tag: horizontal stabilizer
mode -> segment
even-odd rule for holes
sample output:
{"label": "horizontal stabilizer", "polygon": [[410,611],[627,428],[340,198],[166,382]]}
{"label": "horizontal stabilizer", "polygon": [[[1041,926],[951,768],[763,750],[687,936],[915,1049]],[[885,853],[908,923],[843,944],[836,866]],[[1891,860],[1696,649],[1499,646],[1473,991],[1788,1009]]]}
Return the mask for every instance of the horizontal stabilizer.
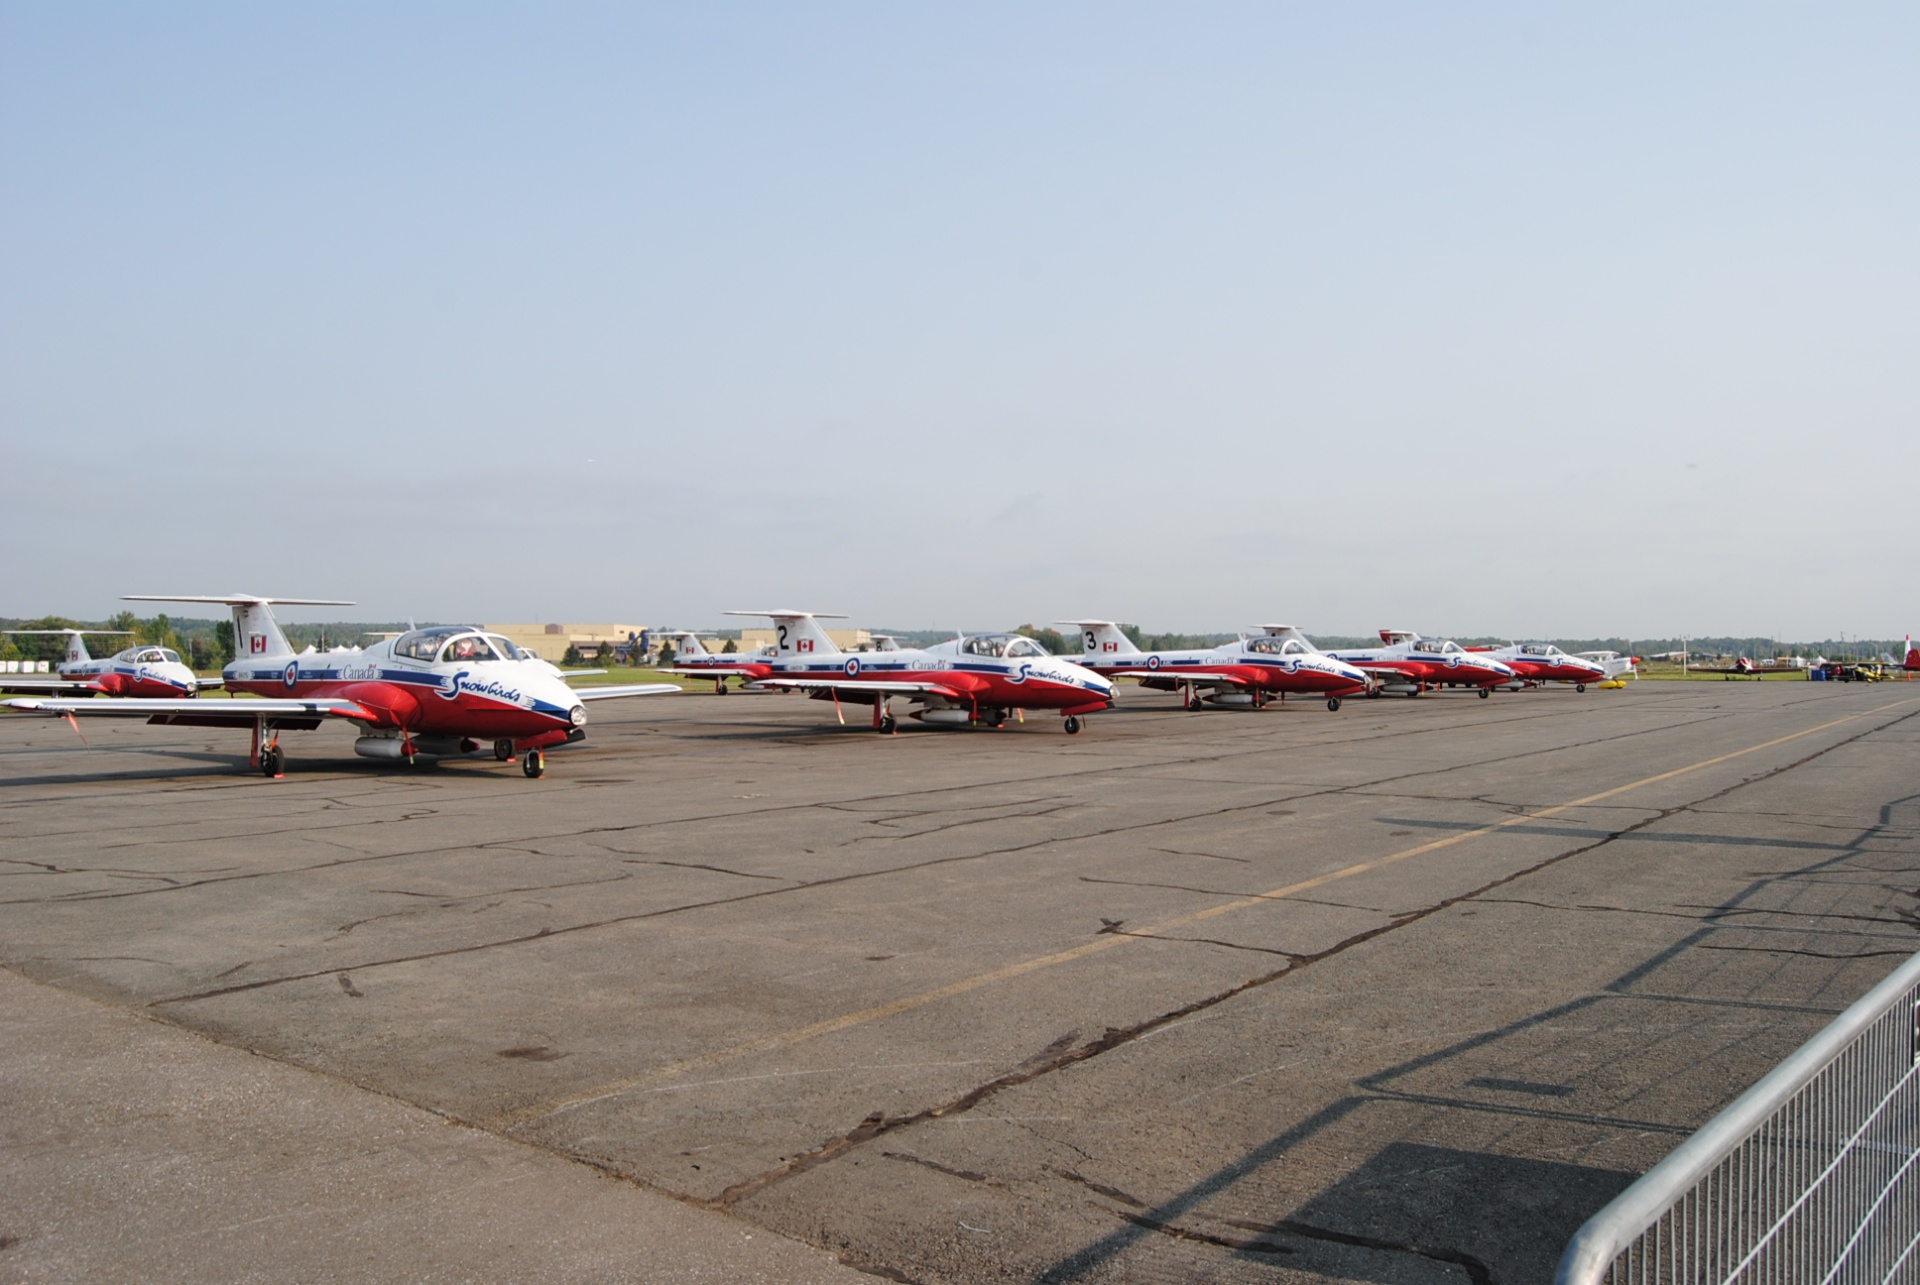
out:
{"label": "horizontal stabilizer", "polygon": [[242,698],[229,701],[203,701],[192,698],[100,698],[92,699],[17,699],[0,702],[11,708],[52,716],[133,717],[143,718],[172,715],[193,715],[199,725],[251,726],[258,718],[301,717],[335,717],[370,723],[378,722],[378,716],[357,702],[344,699],[281,699]]}
{"label": "horizontal stabilizer", "polygon": [[611,685],[576,690],[575,694],[584,702],[639,696],[669,694],[678,694],[681,690],[677,685],[660,683]]}

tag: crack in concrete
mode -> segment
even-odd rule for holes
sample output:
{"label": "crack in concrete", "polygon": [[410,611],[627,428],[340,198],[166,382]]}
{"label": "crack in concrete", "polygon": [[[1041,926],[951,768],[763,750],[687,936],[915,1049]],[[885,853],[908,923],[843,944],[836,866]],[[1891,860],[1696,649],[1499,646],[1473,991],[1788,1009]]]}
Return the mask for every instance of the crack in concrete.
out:
{"label": "crack in concrete", "polygon": [[773,1185],[823,1165],[884,1134],[970,1109],[1006,1090],[1091,1059],[1190,1016],[1219,1005],[1246,992],[1267,985],[1389,933],[1593,851],[1690,809],[1695,804],[1720,798],[1791,771],[1895,724],[1920,716],[1920,710],[1898,716],[1888,724],[1867,728],[1787,763],[1746,778],[1684,804],[1673,805],[1586,844],[1489,881],[1474,890],[1440,899],[1427,907],[1403,913],[1319,951],[1292,957],[1286,967],[1255,977],[1124,1028],[1111,1028],[1101,1037],[1062,1053],[1029,1069],[1021,1068],[974,1088],[947,1103],[891,1118],[877,1111],[849,1131],[787,1161],[784,1165],[731,1185],[710,1202],[717,1208],[729,1208]]}

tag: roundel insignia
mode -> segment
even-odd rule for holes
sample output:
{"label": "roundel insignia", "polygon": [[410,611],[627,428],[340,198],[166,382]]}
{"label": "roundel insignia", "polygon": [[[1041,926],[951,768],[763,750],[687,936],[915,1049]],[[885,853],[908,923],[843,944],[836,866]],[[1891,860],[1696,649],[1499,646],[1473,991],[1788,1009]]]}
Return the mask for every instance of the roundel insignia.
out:
{"label": "roundel insignia", "polygon": [[1148,669],[1158,669],[1160,666],[1160,658],[1156,655],[1150,655],[1146,661]]}
{"label": "roundel insignia", "polygon": [[296,687],[298,678],[297,662],[289,662],[283,674],[283,683],[290,690]]}
{"label": "roundel insignia", "polygon": [[850,676],[857,676],[860,670],[860,663],[857,657],[850,657],[845,664],[845,672]]}

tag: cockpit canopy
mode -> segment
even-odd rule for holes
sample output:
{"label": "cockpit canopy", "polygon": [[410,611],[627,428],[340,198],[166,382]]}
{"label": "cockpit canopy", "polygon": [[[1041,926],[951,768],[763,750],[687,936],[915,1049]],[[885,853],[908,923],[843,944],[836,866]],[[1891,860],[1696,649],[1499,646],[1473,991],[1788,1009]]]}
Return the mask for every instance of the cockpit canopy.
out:
{"label": "cockpit canopy", "polygon": [[959,649],[961,654],[997,658],[1044,658],[1049,654],[1038,642],[1025,636],[1013,634],[985,634],[966,637],[961,641]]}
{"label": "cockpit canopy", "polygon": [[1451,640],[1444,640],[1422,639],[1416,645],[1417,650],[1433,653],[1444,654],[1459,653],[1463,650],[1458,643]]}
{"label": "cockpit canopy", "polygon": [[170,649],[155,647],[144,647],[137,650],[132,659],[135,664],[181,663],[179,654]]}
{"label": "cockpit canopy", "polygon": [[393,654],[397,657],[430,663],[503,661],[520,659],[520,654],[511,642],[502,637],[483,633],[468,626],[443,626],[412,631],[397,638],[393,644]]}
{"label": "cockpit canopy", "polygon": [[1246,640],[1246,650],[1251,653],[1273,655],[1302,655],[1308,653],[1308,648],[1299,638],[1288,638],[1284,639],[1272,636],[1263,636]]}
{"label": "cockpit canopy", "polygon": [[1556,646],[1549,644],[1541,644],[1536,643],[1523,645],[1520,649],[1521,654],[1530,656],[1547,657],[1558,656],[1562,654]]}

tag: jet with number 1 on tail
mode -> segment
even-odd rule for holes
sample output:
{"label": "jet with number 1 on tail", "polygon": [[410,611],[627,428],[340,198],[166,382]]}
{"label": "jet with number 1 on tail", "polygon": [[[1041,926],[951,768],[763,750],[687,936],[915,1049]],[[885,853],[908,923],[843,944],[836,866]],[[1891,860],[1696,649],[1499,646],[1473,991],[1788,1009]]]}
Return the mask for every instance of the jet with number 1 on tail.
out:
{"label": "jet with number 1 on tail", "polygon": [[237,594],[222,597],[133,595],[130,600],[226,604],[232,608],[239,656],[224,669],[225,685],[238,697],[230,701],[132,698],[8,700],[8,707],[45,715],[144,718],[158,724],[251,729],[250,765],[276,779],[284,774],[285,756],[278,743],[282,730],[310,730],[333,718],[357,725],[354,753],[376,759],[448,758],[478,753],[491,740],[494,757],[503,761],[519,754],[526,777],[543,775],[546,749],[585,739],[586,701],[678,691],[672,684],[642,684],[572,689],[543,662],[526,659],[506,638],[464,625],[416,629],[365,648],[294,651],[272,614],[272,604],[352,605],[338,600],[268,598]]}
{"label": "jet with number 1 on tail", "polygon": [[1033,639],[1010,633],[969,634],[925,649],[890,648],[868,652],[842,652],[818,623],[826,613],[775,610],[729,612],[725,614],[771,618],[776,638],[767,660],[772,672],[749,683],[750,690],[802,690],[814,699],[873,706],[872,725],[877,732],[892,733],[897,723],[889,708],[891,699],[898,696],[917,706],[908,716],[932,725],[1001,727],[1015,711],[1058,710],[1068,735],[1079,733],[1085,715],[1112,707],[1112,687],[1108,680],[1064,658],[1051,656]]}

